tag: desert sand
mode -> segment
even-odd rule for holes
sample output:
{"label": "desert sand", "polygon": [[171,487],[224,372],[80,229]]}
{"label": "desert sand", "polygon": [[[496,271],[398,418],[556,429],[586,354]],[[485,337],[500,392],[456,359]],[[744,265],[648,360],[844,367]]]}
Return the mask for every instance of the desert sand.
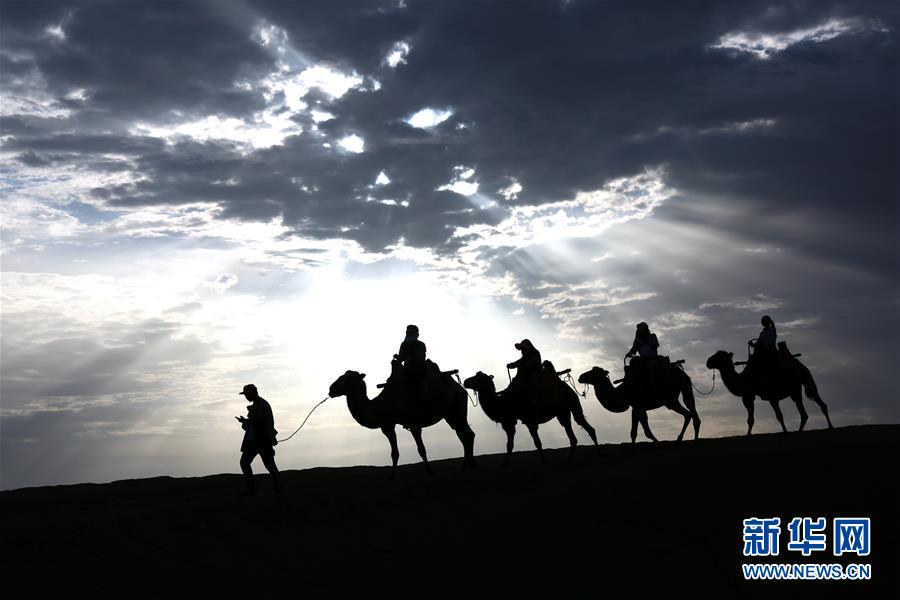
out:
{"label": "desert sand", "polygon": [[[462,473],[460,459],[433,462],[435,474],[427,477],[421,464],[403,465],[394,481],[385,465],[283,471],[284,493],[274,495],[267,475],[258,475],[256,497],[239,498],[241,475],[225,474],[196,478],[160,478],[15,490],[1,493],[3,586],[6,598],[46,597],[51,593],[92,593],[100,597],[268,596],[289,597],[609,597],[898,597],[898,481],[896,470],[900,425],[878,425],[695,441],[605,445],[597,449],[581,445],[571,460],[566,449],[551,450],[542,464],[535,452],[516,452],[509,468],[501,468],[501,455],[478,456],[480,470]],[[784,550],[787,533],[783,526],[781,555],[768,562],[871,563],[873,580],[832,582],[744,582],[741,574],[743,518],[777,516],[786,524],[794,516],[872,518],[872,553],[868,558],[833,557],[830,550],[809,557]]]}

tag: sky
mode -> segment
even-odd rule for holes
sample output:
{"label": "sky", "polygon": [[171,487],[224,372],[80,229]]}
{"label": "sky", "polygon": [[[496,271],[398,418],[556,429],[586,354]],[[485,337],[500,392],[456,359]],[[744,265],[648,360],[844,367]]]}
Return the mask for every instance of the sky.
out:
{"label": "sky", "polygon": [[[579,373],[599,365],[618,377],[637,322],[648,321],[666,355],[681,359],[699,390],[714,384],[704,362],[719,349],[743,358],[764,314],[774,317],[779,335],[812,371],[836,426],[900,422],[900,275],[898,7],[889,1],[613,1],[169,2],[18,2],[0,1],[0,488],[162,476],[189,476],[238,471],[243,384],[253,383],[271,404],[281,436],[293,431],[347,369],[365,372],[373,396],[409,323],[417,324],[432,360],[467,377],[482,369],[504,387],[515,343],[526,337],[559,368]],[[341,397],[324,403],[298,436],[276,448],[280,469],[389,463],[389,446],[381,433],[357,426]],[[741,435],[747,430],[742,403],[718,384],[710,396],[697,395],[703,436]],[[604,411],[591,391],[582,404],[602,443],[627,441],[630,417]],[[477,454],[503,451],[506,435],[470,404]],[[462,447],[445,423],[424,433],[430,459],[462,456]],[[673,412],[656,410],[649,421],[658,438],[674,439],[682,420]],[[755,433],[779,430],[770,408],[757,403]],[[546,447],[566,446],[563,428],[551,422],[540,429]],[[411,436],[400,430],[401,462],[419,461]],[[818,407],[807,400],[811,429],[826,426]],[[799,425],[796,407],[782,402],[789,429]],[[517,448],[533,448],[522,430]]]}

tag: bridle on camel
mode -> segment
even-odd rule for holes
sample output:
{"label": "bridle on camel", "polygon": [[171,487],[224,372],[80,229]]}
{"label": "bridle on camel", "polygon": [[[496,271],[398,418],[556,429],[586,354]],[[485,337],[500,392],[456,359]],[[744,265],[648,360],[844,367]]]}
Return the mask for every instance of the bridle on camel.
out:
{"label": "bridle on camel", "polygon": [[477,391],[475,392],[476,400],[473,400],[472,396],[469,393],[468,389],[463,385],[457,371],[457,373],[452,374],[456,379],[458,383],[465,391],[470,402],[472,403],[473,407],[478,407],[477,400]]}
{"label": "bridle on camel", "polygon": [[583,384],[583,391],[579,392],[572,377],[571,372],[568,372],[563,380],[563,381],[569,384],[577,394],[583,398],[586,398],[589,388],[588,384]]}

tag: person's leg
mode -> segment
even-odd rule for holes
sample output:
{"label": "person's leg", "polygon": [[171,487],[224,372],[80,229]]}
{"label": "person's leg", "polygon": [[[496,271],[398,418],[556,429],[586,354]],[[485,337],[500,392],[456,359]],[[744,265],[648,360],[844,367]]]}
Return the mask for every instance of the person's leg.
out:
{"label": "person's leg", "polygon": [[276,493],[280,492],[280,477],[279,472],[274,460],[274,449],[270,452],[262,452],[260,455],[264,464],[271,476],[274,488]]}
{"label": "person's leg", "polygon": [[257,453],[256,451],[246,451],[241,454],[240,465],[244,476],[246,491],[249,493],[254,493],[255,489],[251,464]]}

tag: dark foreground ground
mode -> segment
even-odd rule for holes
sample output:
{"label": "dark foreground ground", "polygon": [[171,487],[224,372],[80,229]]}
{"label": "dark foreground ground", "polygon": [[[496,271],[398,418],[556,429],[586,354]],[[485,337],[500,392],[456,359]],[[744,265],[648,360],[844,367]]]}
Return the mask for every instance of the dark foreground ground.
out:
{"label": "dark foreground ground", "polygon": [[[463,473],[457,460],[435,462],[435,475],[427,478],[420,465],[405,465],[391,482],[386,468],[362,467],[284,472],[285,492],[275,497],[267,479],[260,476],[258,497],[237,499],[242,480],[235,474],[186,479],[159,478],[92,485],[35,488],[0,493],[2,589],[6,598],[45,597],[54,592],[124,598],[193,596],[340,597],[414,596],[643,598],[682,597],[897,597],[900,537],[897,463],[900,426],[892,425],[675,443],[602,446],[599,452],[583,446],[570,462],[564,450],[549,451],[546,465],[532,452],[516,453],[511,468],[501,469],[499,456],[480,456],[480,471]],[[744,582],[741,574],[743,518],[776,516],[782,519],[781,555],[768,562],[871,563],[872,581],[788,582]],[[807,559],[786,549],[788,521],[798,516],[833,517],[871,517],[873,550],[868,558],[832,557],[830,548]]]}

